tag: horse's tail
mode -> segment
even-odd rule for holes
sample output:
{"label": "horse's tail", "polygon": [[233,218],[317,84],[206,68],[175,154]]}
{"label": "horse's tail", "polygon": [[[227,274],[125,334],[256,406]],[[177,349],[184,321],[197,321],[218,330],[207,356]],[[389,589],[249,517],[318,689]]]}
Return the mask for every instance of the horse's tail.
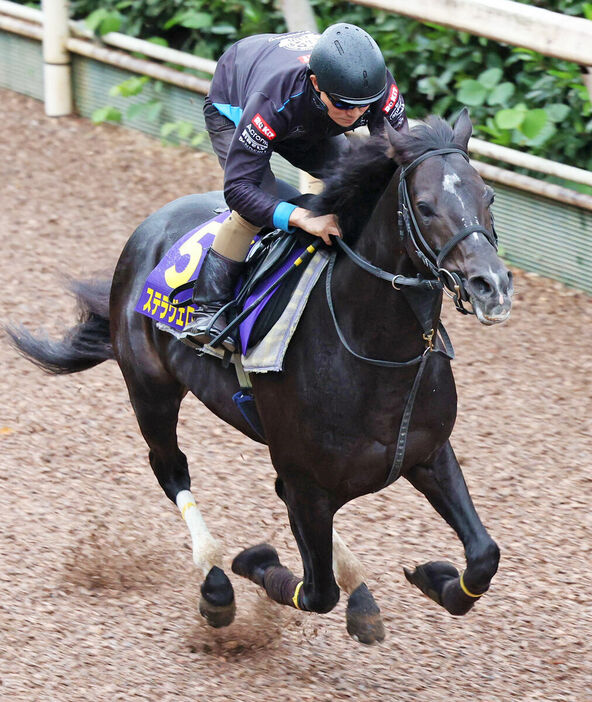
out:
{"label": "horse's tail", "polygon": [[13,346],[26,358],[47,372],[53,374],[68,374],[85,370],[114,357],[110,336],[109,319],[109,300],[111,280],[91,280],[84,281],[68,280],[68,287],[77,299],[79,310],[79,323],[66,332],[63,338],[58,341],[50,340],[46,334],[34,335],[21,326],[9,326],[5,328]]}

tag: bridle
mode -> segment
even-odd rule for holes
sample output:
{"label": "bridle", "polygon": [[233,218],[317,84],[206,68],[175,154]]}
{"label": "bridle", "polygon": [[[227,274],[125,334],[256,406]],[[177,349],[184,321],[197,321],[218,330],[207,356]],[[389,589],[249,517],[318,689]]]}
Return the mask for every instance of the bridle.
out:
{"label": "bridle", "polygon": [[481,225],[472,225],[463,229],[446,242],[439,252],[434,251],[425,239],[415,217],[408,190],[406,177],[423,161],[433,156],[454,153],[461,154],[468,162],[469,158],[466,152],[460,148],[448,147],[429,151],[420,156],[406,166],[402,167],[399,174],[398,195],[398,221],[401,238],[405,241],[411,256],[415,256],[432,275],[440,281],[453,299],[456,309],[463,314],[475,314],[464,307],[463,302],[467,302],[469,298],[462,281],[458,273],[443,267],[443,262],[455,247],[464,239],[472,233],[482,233],[497,252],[498,240],[492,217],[492,227],[491,232]]}
{"label": "bridle", "polygon": [[[353,263],[372,275],[390,282],[395,289],[423,291],[426,296],[431,291],[444,291],[452,297],[457,310],[463,314],[475,314],[463,305],[469,298],[459,274],[443,267],[444,260],[459,243],[472,233],[482,233],[497,252],[498,240],[493,223],[491,232],[479,224],[466,227],[451,237],[438,252],[434,251],[423,235],[413,211],[406,178],[420,163],[433,156],[460,153],[468,163],[469,157],[464,150],[452,146],[428,151],[400,169],[398,187],[398,221],[401,240],[411,258],[416,260],[429,274],[428,278],[419,274],[414,278],[388,272],[374,265],[355,252],[341,238],[333,237],[334,241]],[[331,281],[337,253],[333,251],[329,262],[326,280],[326,291],[327,301],[336,330],[342,343],[351,354],[363,361],[385,367],[401,367],[420,363],[423,355],[401,362],[390,361],[365,357],[355,352],[345,339],[337,320],[331,294]],[[453,359],[454,353],[441,322],[437,331],[430,327],[432,321],[425,313],[424,306],[415,295],[408,300],[422,328],[427,351],[437,350],[433,344],[438,330],[446,348],[439,351]]]}

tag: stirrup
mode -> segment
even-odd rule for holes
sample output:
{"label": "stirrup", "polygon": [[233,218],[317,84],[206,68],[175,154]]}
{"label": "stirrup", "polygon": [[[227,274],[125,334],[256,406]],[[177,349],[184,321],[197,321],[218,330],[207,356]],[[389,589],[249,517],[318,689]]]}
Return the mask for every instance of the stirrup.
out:
{"label": "stirrup", "polygon": [[[216,316],[220,310],[216,310],[213,314],[208,314],[207,318],[200,321],[196,319],[191,320],[185,327],[183,331],[184,336],[190,337],[192,341],[203,345],[210,344],[213,339],[219,336],[224,329],[226,325],[219,327],[215,326],[217,321]],[[231,334],[228,334],[221,344],[225,349],[232,353],[236,352],[237,346],[237,342]],[[202,315],[206,312],[202,309]]]}

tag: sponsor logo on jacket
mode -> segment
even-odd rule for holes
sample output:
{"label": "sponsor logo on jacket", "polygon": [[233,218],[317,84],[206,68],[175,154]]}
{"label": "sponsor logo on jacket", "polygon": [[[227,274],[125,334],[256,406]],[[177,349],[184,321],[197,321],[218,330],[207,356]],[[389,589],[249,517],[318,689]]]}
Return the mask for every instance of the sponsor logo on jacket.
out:
{"label": "sponsor logo on jacket", "polygon": [[242,132],[238,140],[251,152],[261,154],[266,152],[269,147],[269,141],[262,137],[260,133],[255,130],[250,123]]}
{"label": "sponsor logo on jacket", "polygon": [[304,31],[272,37],[267,41],[272,42],[278,42],[280,47],[287,50],[302,52],[312,51],[320,36],[321,35],[305,30]]}
{"label": "sponsor logo on jacket", "polygon": [[395,106],[392,110],[387,116],[388,121],[397,129],[403,123],[405,116],[405,102],[402,96],[399,94],[399,98]]}
{"label": "sponsor logo on jacket", "polygon": [[277,136],[275,132],[262,117],[258,112],[254,117],[252,121],[253,124],[267,139],[272,140]]}
{"label": "sponsor logo on jacket", "polygon": [[388,115],[394,107],[397,102],[399,95],[399,91],[397,86],[394,82],[390,88],[386,103],[382,109],[384,113]]}

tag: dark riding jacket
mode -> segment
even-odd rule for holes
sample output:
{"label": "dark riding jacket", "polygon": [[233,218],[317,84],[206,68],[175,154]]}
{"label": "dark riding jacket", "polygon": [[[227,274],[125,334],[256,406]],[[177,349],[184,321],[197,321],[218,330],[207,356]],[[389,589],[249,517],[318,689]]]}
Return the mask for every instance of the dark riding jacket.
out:
{"label": "dark riding jacket", "polygon": [[326,107],[310,82],[309,57],[319,36],[310,32],[258,35],[238,41],[226,51],[218,62],[208,97],[217,110],[237,126],[228,152],[225,170],[224,194],[228,206],[256,225],[289,229],[288,220],[295,206],[270,195],[259,188],[273,152],[278,152],[293,164],[306,170],[306,154],[314,154],[326,140],[366,124],[372,134],[381,130],[386,119],[396,130],[406,124],[405,103],[391,74],[387,70],[387,89],[382,99],[372,104],[353,126],[342,127],[329,118]]}

